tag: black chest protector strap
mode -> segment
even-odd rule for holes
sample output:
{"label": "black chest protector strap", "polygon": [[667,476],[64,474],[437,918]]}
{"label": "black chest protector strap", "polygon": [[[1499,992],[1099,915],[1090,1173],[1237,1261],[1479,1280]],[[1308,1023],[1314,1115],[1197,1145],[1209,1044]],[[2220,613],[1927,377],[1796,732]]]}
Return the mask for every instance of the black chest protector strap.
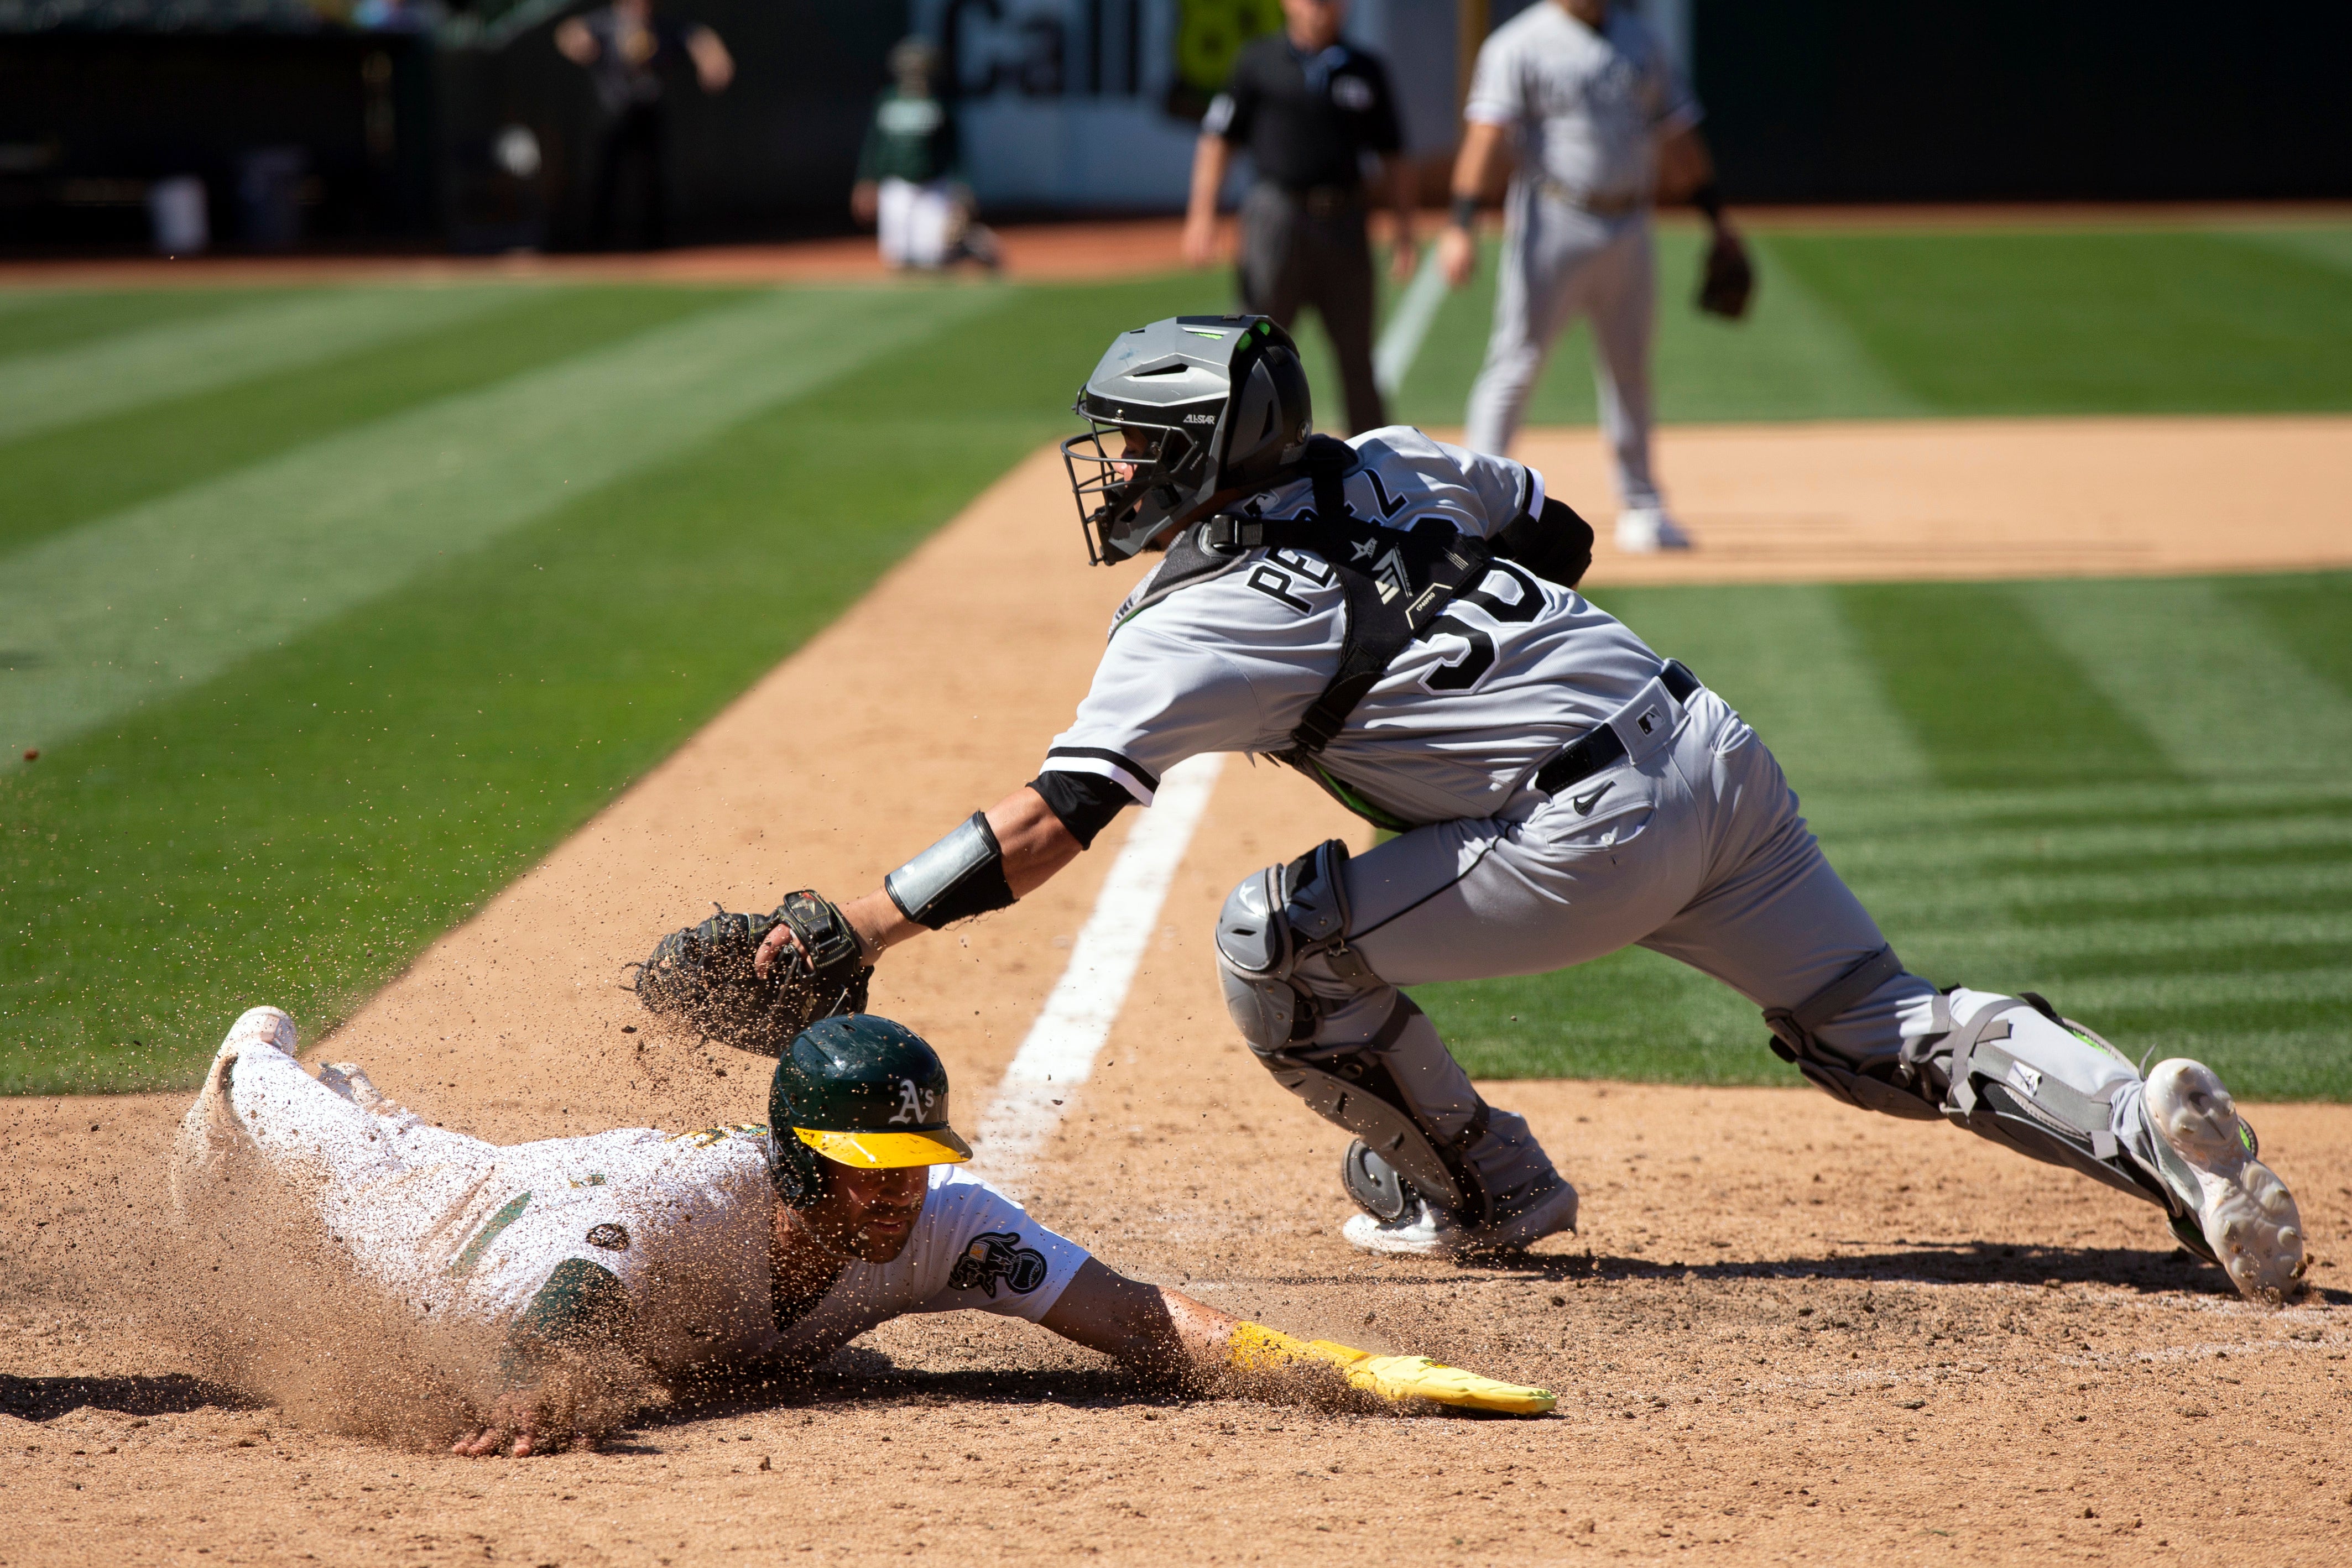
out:
{"label": "black chest protector strap", "polygon": [[1337,670],[1291,734],[1291,747],[1275,756],[1316,780],[1352,812],[1397,831],[1412,825],[1340,786],[1316,760],[1401,652],[1434,624],[1456,597],[1476,589],[1497,553],[1490,544],[1433,520],[1408,530],[1381,528],[1352,516],[1346,504],[1342,479],[1358,457],[1344,442],[1320,435],[1311,438],[1304,459],[1283,481],[1312,480],[1314,511],[1285,519],[1222,513],[1186,528],[1171,545],[1148,591],[1127,610],[1128,618],[1177,591],[1234,569],[1255,549],[1298,549],[1317,555],[1337,571],[1345,597],[1343,644]]}
{"label": "black chest protector strap", "polygon": [[1401,653],[1436,622],[1455,597],[1476,587],[1495,556],[1490,545],[1433,520],[1406,530],[1380,528],[1353,516],[1344,500],[1343,476],[1357,461],[1355,452],[1336,438],[1312,437],[1301,467],[1314,486],[1314,512],[1286,520],[1220,514],[1189,531],[1179,543],[1223,564],[1255,548],[1303,549],[1318,555],[1339,573],[1346,610],[1341,655],[1336,672],[1292,733],[1294,752],[1308,756],[1322,751],[1340,731],[1351,713]]}

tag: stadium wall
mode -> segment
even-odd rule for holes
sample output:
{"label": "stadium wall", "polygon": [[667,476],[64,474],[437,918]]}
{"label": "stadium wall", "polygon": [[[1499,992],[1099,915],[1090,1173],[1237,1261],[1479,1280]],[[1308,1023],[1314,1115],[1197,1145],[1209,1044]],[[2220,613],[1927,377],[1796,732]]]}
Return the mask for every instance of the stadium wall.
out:
{"label": "stadium wall", "polygon": [[1910,0],[1893,5],[1881,0],[1692,0],[1696,76],[1727,192],[1739,201],[1774,203],[1971,201],[2334,199],[2352,196],[2352,168],[2341,109],[2345,62],[2352,57],[2352,11],[2307,0],[2223,10],[2182,0]]}

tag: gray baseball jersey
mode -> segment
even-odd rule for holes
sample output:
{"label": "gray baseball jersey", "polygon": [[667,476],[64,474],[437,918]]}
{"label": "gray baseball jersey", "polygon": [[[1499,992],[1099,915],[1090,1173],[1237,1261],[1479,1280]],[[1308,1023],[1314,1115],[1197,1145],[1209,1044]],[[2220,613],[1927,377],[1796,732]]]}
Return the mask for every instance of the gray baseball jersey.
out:
{"label": "gray baseball jersey", "polygon": [[1646,201],[1654,182],[1654,145],[1660,132],[1698,122],[1701,108],[1657,39],[1637,14],[1623,5],[1612,5],[1596,31],[1555,4],[1542,2],[1496,29],[1481,47],[1464,116],[1467,120],[1510,127],[1517,136],[1520,170],[1535,172],[1580,197]]}
{"label": "gray baseball jersey", "polygon": [[[1622,706],[1656,675],[1663,661],[1629,630],[1573,591],[1499,561],[1473,594],[1455,600],[1447,629],[1435,629],[1405,648],[1354,710],[1320,760],[1337,778],[1406,821],[1428,821],[1496,815],[1539,764]],[[1107,650],[1074,724],[1051,744],[1047,768],[1108,776],[1146,805],[1166,768],[1198,752],[1278,752],[1338,668],[1345,637],[1344,589],[1334,568],[1308,551],[1259,549],[1236,557],[1227,570],[1139,609],[1159,570],[1147,576],[1118,612]],[[1409,426],[1388,426],[1350,441],[1361,462],[1343,481],[1351,511],[1399,529],[1433,517],[1473,537],[1488,538],[1542,504],[1541,477],[1519,464],[1435,441]],[[1311,486],[1304,481],[1255,498],[1245,511],[1286,518],[1312,509]]]}

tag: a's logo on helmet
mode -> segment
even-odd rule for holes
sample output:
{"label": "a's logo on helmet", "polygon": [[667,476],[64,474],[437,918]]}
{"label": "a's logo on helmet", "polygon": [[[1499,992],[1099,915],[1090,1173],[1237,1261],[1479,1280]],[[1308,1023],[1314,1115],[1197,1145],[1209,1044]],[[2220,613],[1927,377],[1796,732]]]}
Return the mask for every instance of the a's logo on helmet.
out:
{"label": "a's logo on helmet", "polygon": [[913,1081],[902,1078],[898,1081],[900,1088],[900,1106],[889,1119],[889,1124],[919,1124],[929,1103],[935,1101],[937,1095],[921,1092]]}

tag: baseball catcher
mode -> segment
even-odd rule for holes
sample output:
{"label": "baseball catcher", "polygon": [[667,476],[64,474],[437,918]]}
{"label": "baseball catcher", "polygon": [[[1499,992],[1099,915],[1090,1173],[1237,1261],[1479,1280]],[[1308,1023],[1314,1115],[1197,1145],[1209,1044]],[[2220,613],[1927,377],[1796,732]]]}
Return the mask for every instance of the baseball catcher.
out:
{"label": "baseball catcher", "polygon": [[[382,1097],[355,1065],[329,1065],[315,1079],[294,1060],[294,1021],[266,1006],[248,1010],[229,1031],[177,1136],[172,1193],[184,1227],[230,1205],[283,1202],[289,1193],[383,1299],[499,1341],[498,1384],[467,1411],[456,1453],[530,1455],[595,1439],[599,1429],[549,1396],[574,1364],[621,1361],[656,1378],[761,1374],[819,1360],[880,1322],[906,1313],[975,1310],[1030,1320],[1152,1378],[1194,1392],[1323,1377],[1409,1407],[1422,1401],[1524,1416],[1549,1411],[1554,1396],[1419,1358],[1297,1340],[1161,1287],[1124,1277],[1032,1218],[1008,1197],[956,1169],[971,1153],[951,1124],[949,1077],[930,1046],[899,1024],[862,1013],[826,1018],[783,1044],[770,1092],[770,1122],[673,1135],[643,1127],[500,1147],[436,1127]],[[255,1161],[285,1179],[277,1188],[248,1179]]]}
{"label": "baseball catcher", "polygon": [[[1761,1009],[1772,1048],[1818,1087],[1857,1108],[1954,1124],[2158,1206],[2185,1247],[2220,1263],[2246,1296],[2275,1300],[2301,1279],[2306,1260],[2297,1208],[2214,1073],[2181,1058],[2147,1071],[2040,996],[1939,988],[1908,969],[1821,852],[1770,750],[1718,695],[1577,592],[1591,531],[1528,467],[1392,425],[1341,442],[1314,434],[1307,381],[1289,338],[1263,318],[1186,316],[1120,334],[1083,386],[1075,409],[1089,428],[1064,444],[1089,551],[1098,562],[1159,557],[1118,612],[1090,691],[1032,781],[962,823],[839,913],[869,965],[898,941],[1009,904],[1076,857],[1128,804],[1148,805],[1169,768],[1201,751],[1244,751],[1281,761],[1394,837],[1358,858],[1336,839],[1248,877],[1230,894],[1215,934],[1223,985],[1237,1032],[1279,1083],[1354,1136],[1340,1177],[1358,1207],[1345,1238],[1372,1252],[1468,1255],[1517,1249],[1576,1225],[1578,1198],[1520,1115],[1484,1101],[1403,986],[1559,969],[1639,942],[1721,979]],[[788,925],[766,933],[754,969],[792,975],[825,959]]]}

